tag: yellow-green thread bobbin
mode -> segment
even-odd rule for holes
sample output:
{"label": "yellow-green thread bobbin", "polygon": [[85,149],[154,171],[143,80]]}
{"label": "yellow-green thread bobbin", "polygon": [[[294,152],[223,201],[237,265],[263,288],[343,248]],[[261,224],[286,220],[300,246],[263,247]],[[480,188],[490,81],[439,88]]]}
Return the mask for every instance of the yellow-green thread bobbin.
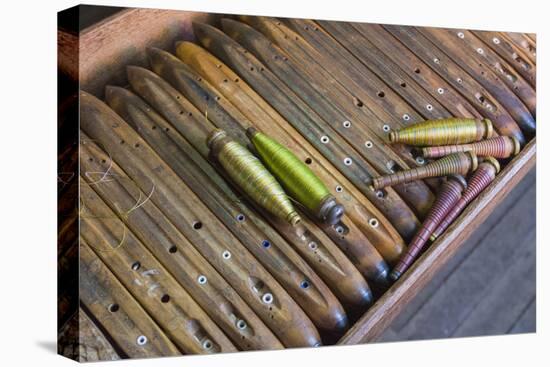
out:
{"label": "yellow-green thread bobbin", "polygon": [[264,134],[255,130],[254,128],[248,128],[247,134],[263,162],[270,171],[279,181],[292,198],[298,202],[322,221],[332,225],[339,222],[344,212],[343,206],[337,203],[335,198],[329,191],[322,181],[299,159],[288,149],[276,141]]}
{"label": "yellow-green thread bobbin", "polygon": [[299,223],[301,219],[281,186],[275,178],[263,165],[261,161],[242,145],[228,137],[226,132],[221,130],[214,130],[208,138],[207,143],[211,150],[211,153],[221,165],[230,177],[252,200],[277,217],[289,222],[290,224],[295,225]]}
{"label": "yellow-green thread bobbin", "polygon": [[392,143],[402,143],[419,146],[448,145],[470,143],[491,137],[493,130],[491,121],[487,119],[480,121],[474,119],[462,118],[446,118],[448,119],[430,120],[422,122],[394,131],[390,132],[389,138]]}

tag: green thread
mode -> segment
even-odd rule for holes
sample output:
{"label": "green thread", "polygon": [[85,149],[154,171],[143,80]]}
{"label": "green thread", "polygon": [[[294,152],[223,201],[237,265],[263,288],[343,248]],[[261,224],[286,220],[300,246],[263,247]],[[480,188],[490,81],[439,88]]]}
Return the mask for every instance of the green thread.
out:
{"label": "green thread", "polygon": [[462,118],[446,118],[448,119],[430,120],[424,121],[401,129],[396,131],[392,131],[389,136],[392,143],[403,143],[411,145],[427,146],[440,145],[448,145],[469,143],[481,140],[485,135],[485,138],[489,137],[493,129],[489,120],[479,121],[474,119]]}
{"label": "green thread", "polygon": [[219,130],[215,130],[208,139],[208,144],[214,156],[218,161],[233,181],[255,202],[276,216],[287,221],[295,226],[301,219],[292,204],[287,195],[279,183],[266,168],[258,158],[253,155],[250,151],[236,141],[229,139],[224,131]]}
{"label": "green thread", "polygon": [[[262,133],[250,128],[247,133],[258,154],[265,165],[279,181],[292,198],[318,217],[324,220],[331,216],[330,212],[333,207],[337,206],[333,197],[322,181],[314,174],[312,170],[288,149],[273,139]],[[334,216],[328,220],[333,222],[339,220],[343,212],[343,208]],[[331,203],[323,213],[320,212],[322,208],[331,198]]]}

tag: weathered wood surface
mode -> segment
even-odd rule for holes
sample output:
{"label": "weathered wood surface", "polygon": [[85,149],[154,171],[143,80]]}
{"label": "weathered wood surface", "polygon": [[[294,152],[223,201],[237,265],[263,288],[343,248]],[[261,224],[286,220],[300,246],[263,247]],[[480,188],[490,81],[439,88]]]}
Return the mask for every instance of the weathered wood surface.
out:
{"label": "weathered wood surface", "polygon": [[536,65],[526,56],[520,51],[517,48],[508,38],[500,33],[487,31],[474,31],[474,34],[483,40],[487,46],[492,48],[494,50],[505,60],[511,65],[534,87],[536,87]]}
{"label": "weathered wood surface", "polygon": [[[237,293],[212,267],[199,253],[194,247],[170,222],[152,202],[139,200],[148,196],[145,192],[137,189],[116,163],[109,160],[107,155],[91,142],[87,142],[81,146],[83,176],[89,185],[88,190],[93,190],[115,211],[128,210],[138,204],[141,209],[132,211],[130,215],[117,213],[127,226],[162,263],[178,281],[241,349],[246,350],[255,349],[275,349],[283,347],[280,343],[264,324],[246,304]],[[108,181],[98,182],[97,175],[90,175],[89,172],[105,172],[109,169]],[[208,281],[204,284],[198,284],[197,279],[204,275]]]}
{"label": "weathered wood surface", "polygon": [[66,324],[60,329],[57,348],[58,348],[58,353],[66,357],[82,362],[108,361],[121,360],[120,356],[109,341],[105,335],[90,318],[81,307],[72,316]]}
{"label": "weathered wood surface", "polygon": [[[233,72],[219,60],[200,47],[189,43],[178,46],[178,55],[214,86],[248,118],[261,131],[279,141],[283,142],[301,159],[310,163],[310,168],[330,187],[334,188],[334,195],[347,209],[345,217],[349,217],[367,236],[373,232],[378,232],[378,236],[389,241],[399,242],[399,236],[385,218],[374,205],[379,207],[392,214],[391,218],[397,218],[407,232],[412,232],[416,226],[417,222],[410,208],[396,207],[391,207],[385,199],[389,196],[397,196],[392,189],[378,192],[366,190],[373,203],[368,200],[326,159],[321,155],[269,105],[260,97]],[[368,225],[368,219],[374,218],[380,223],[377,227]],[[335,189],[339,186],[343,189],[339,192]],[[405,218],[409,218],[411,222],[406,222]]]}
{"label": "weathered wood surface", "polygon": [[535,315],[532,307],[535,296],[535,215],[533,209],[535,205],[535,182],[536,172],[534,168],[504,200],[487,219],[485,223],[475,231],[465,244],[431,282],[415,298],[401,313],[379,340],[380,342],[402,340],[425,339],[460,336],[494,335],[513,332],[533,332]]}
{"label": "weathered wood surface", "polygon": [[449,117],[449,113],[440,103],[440,102],[423,89],[418,87],[412,78],[398,67],[375,47],[364,37],[356,30],[353,24],[340,22],[320,21],[319,25],[328,32],[351,52],[363,63],[382,78],[387,83],[394,86],[400,85],[404,81],[408,87],[400,90],[403,97],[412,105],[416,106],[424,119],[433,119]]}
{"label": "weathered wood surface", "polygon": [[80,274],[81,288],[80,295],[81,303],[108,334],[124,357],[133,358],[145,358],[163,356],[174,356],[182,354],[136,300],[117,279],[102,261],[83,240],[80,249]]}
{"label": "weathered wood surface", "polygon": [[[222,205],[218,213],[230,212],[226,215],[218,216],[226,225],[247,247],[303,308],[317,326],[326,330],[337,331],[347,326],[345,312],[330,290],[304,261],[268,224],[244,206],[237,204],[238,200],[234,194],[229,195],[229,189],[219,190],[219,184],[223,185],[221,178],[214,182],[217,175],[215,171],[207,169],[209,165],[177,131],[166,133],[166,129],[173,126],[155,112],[139,97],[126,90],[112,88],[107,93],[107,99],[110,105],[131,125],[135,128],[156,151],[193,190],[212,208]],[[199,124],[203,121],[192,120],[192,116],[185,114],[181,125]],[[140,75],[133,75],[131,84],[144,82],[148,79],[133,79]],[[171,104],[161,100],[165,115]],[[361,283],[350,283],[350,292],[354,292],[354,286],[362,288]],[[150,72],[143,70],[144,77],[152,80]],[[182,106],[178,106],[175,116],[182,116],[179,112]],[[353,274],[347,273],[350,279],[356,279]],[[343,267],[337,263],[333,265],[342,270]],[[357,271],[350,263],[347,268]],[[136,88],[146,95],[148,94],[141,88]],[[204,144],[205,140],[203,136],[200,143]],[[240,215],[244,216],[242,220],[238,220]],[[156,125],[156,130],[150,127]],[[207,198],[209,194],[214,198]],[[193,109],[193,113],[199,113]]]}
{"label": "weathered wood surface", "polygon": [[414,27],[402,27],[390,25],[384,25],[384,28],[388,31],[413,52],[424,62],[425,65],[415,66],[414,73],[422,73],[423,69],[428,67],[435,71],[465,97],[474,105],[479,108],[481,113],[492,121],[497,132],[503,135],[515,136],[522,144],[526,141],[524,136],[519,127],[508,111],[506,110],[501,101],[492,96],[490,92],[459,66],[458,66],[454,60],[438,50],[430,40]]}
{"label": "weathered wood surface", "polygon": [[[465,55],[476,55],[471,51],[466,53],[462,45],[469,41],[470,37],[462,32],[457,33],[453,30],[437,29],[429,27],[417,27],[416,29],[445,53],[486,89],[495,98],[501,103],[515,120],[525,135],[532,136],[535,130],[535,122],[533,117],[523,103],[505,83],[495,74],[496,70],[486,68],[473,56],[461,57]],[[475,52],[478,54],[485,52],[483,47],[478,47]],[[464,42],[453,42],[455,39],[464,40]],[[531,105],[535,105],[533,100]]]}
{"label": "weathered wood surface", "polygon": [[[223,96],[219,96],[216,91],[178,59],[162,50],[150,50],[152,69],[165,79],[170,81],[174,87],[193,103],[200,110],[208,111],[209,120],[204,119],[204,124],[189,124],[177,123],[182,118],[175,114],[168,114],[168,109],[162,108],[163,113],[203,157],[207,159],[209,152],[204,142],[209,129],[216,127],[223,129],[231,136],[245,146],[247,141],[243,133],[244,128],[252,125]],[[367,278],[376,282],[385,280],[389,268],[368,238],[344,223],[348,230],[343,237],[337,233],[332,226],[324,226],[325,232],[344,252]],[[287,224],[266,216],[274,227],[279,230],[280,234],[293,244],[307,261],[313,261],[316,268],[326,263],[327,256],[321,263],[317,256],[325,252],[326,243],[330,242],[304,214],[303,219],[307,231],[298,236]],[[230,190],[221,177],[216,182],[226,193],[231,194]],[[218,178],[206,164],[199,164],[211,178]],[[239,199],[235,197],[234,201],[240,203]],[[325,273],[322,269],[318,269],[321,274]],[[350,296],[343,295],[344,300]],[[326,269],[331,272],[333,267]],[[241,204],[244,210],[247,207]],[[337,287],[334,292],[339,292]],[[386,242],[378,241],[383,244]]]}
{"label": "weathered wood surface", "polygon": [[523,52],[529,59],[536,66],[536,41],[530,38],[529,34],[525,34],[513,32],[501,32],[502,36],[506,38]]}
{"label": "weathered wood surface", "polygon": [[[384,200],[380,200],[370,186],[375,170],[365,161],[358,158],[357,153],[352,149],[345,150],[338,144],[347,145],[334,135],[331,137],[337,142],[331,142],[329,136],[330,128],[320,119],[316,122],[312,122],[310,116],[316,116],[310,108],[306,114],[295,105],[301,100],[278,79],[268,69],[252,59],[251,55],[235,45],[231,39],[218,30],[208,25],[195,25],[197,36],[203,45],[208,46],[210,52],[213,52],[231,66],[222,69],[229,83],[234,82],[236,87],[249,90],[249,95],[264,104],[264,113],[269,113],[280,126],[290,125],[326,159],[343,175],[391,221],[402,236],[408,237],[408,230],[413,231],[417,222],[413,212],[397,194],[393,188],[387,190]],[[178,55],[193,64],[194,68],[202,68],[192,61],[194,52],[201,53],[200,49],[192,49],[179,46]],[[204,78],[208,78],[210,73],[216,72],[217,68],[205,72]],[[241,75],[244,78],[250,85],[239,79]],[[219,37],[225,37],[221,43]],[[251,110],[251,105],[246,107]]]}
{"label": "weathered wood surface", "polygon": [[[518,96],[528,109],[534,118],[536,114],[536,94],[535,90],[516,70],[489,47],[486,46],[474,33],[467,30],[459,30],[458,37],[462,42],[455,42],[455,45],[462,46],[462,50],[468,54],[472,58],[483,64],[482,67],[478,65],[481,76],[486,76],[483,65],[491,70],[507,85],[510,90]],[[453,34],[457,30],[448,30],[447,33]],[[435,29],[429,29],[435,31]]]}
{"label": "weathered wood surface", "polygon": [[[481,119],[481,116],[474,106],[455,90],[454,87],[429,68],[425,68],[422,73],[415,72],[415,68],[424,63],[413,53],[386,31],[380,25],[365,23],[356,23],[352,25],[377,48],[385,54],[385,60],[396,64],[417,83],[417,87],[419,86],[423,88],[435,98],[454,116],[460,116]],[[398,86],[394,86],[395,90],[405,89],[409,87],[406,82],[401,82]],[[417,120],[408,119],[412,122],[417,122]],[[399,58],[394,56],[399,54]]]}
{"label": "weathered wood surface", "polygon": [[[313,86],[324,85],[324,92],[335,90],[327,95],[334,97],[336,90],[342,96],[341,107],[358,122],[356,128],[360,133],[352,136],[359,135],[365,139],[364,143],[366,148],[370,150],[380,144],[385,145],[379,149],[391,149],[410,166],[415,166],[419,164],[413,150],[409,147],[402,145],[392,145],[386,146],[388,128],[396,129],[422,119],[413,106],[408,104],[378,76],[362,64],[347,50],[313,21],[297,19],[290,19],[286,20],[296,31],[276,20],[262,17],[244,17],[244,21],[252,25],[274,40],[294,58],[300,57],[308,61],[302,61],[302,71],[310,74]],[[378,138],[369,137],[369,130]],[[399,160],[395,160],[398,166],[407,167],[401,165]],[[404,81],[400,85],[407,85]]]}
{"label": "weathered wood surface", "polygon": [[521,315],[507,332],[510,334],[529,333],[536,332],[536,296],[531,299],[529,304],[523,311]]}
{"label": "weathered wood surface", "polygon": [[[376,260],[373,244],[403,244],[394,228],[411,224],[388,214],[394,208],[384,206],[384,197],[397,198],[397,192],[362,192],[342,174],[346,167],[332,165],[301,133],[308,134],[290,125],[276,110],[289,107],[273,104],[287,101],[297,106],[289,116],[312,115],[306,120],[329,129],[342,138],[341,145],[359,153],[356,159],[364,159],[361,142],[343,126],[322,125],[324,119],[338,119],[348,113],[362,122],[361,130],[371,142],[383,144],[386,126],[402,126],[439,111],[467,116],[492,118],[501,131],[522,136],[509,110],[500,102],[509,95],[494,96],[467,72],[462,60],[448,62],[447,55],[421,34],[413,40],[400,33],[400,27],[353,24],[354,30],[340,29],[345,34],[351,32],[359,43],[372,52],[368,55],[340,36],[335,38],[313,21],[245,18],[241,19],[252,25],[281,48],[257,48],[240,40],[265,63],[251,66],[267,75],[255,92],[226,66],[209,57],[186,60],[199,73],[182,82],[169,81],[198,108],[190,117],[171,120],[167,137],[176,132],[175,140],[160,140],[152,146],[165,152],[162,158],[151,152],[153,160],[143,156],[141,150],[152,151],[146,142],[136,135],[109,136],[110,130],[99,131],[102,140],[116,147],[116,163],[138,183],[138,188],[145,193],[152,177],[158,183],[167,176],[167,183],[157,187],[150,201],[168,223],[201,253],[286,346],[284,334],[270,318],[274,314],[258,301],[267,284],[272,292],[293,303],[284,290],[244,248],[237,230],[229,231],[207,195],[212,195],[213,200],[234,200],[233,187],[226,185],[220,175],[209,177],[217,168],[205,163],[208,152],[201,140],[206,130],[189,128],[188,120],[206,122],[225,129],[245,143],[244,129],[253,125],[289,146],[319,174],[349,211],[341,226],[319,228],[306,218],[308,231],[301,236],[274,222],[265,213],[252,211],[246,217],[262,219],[257,232],[252,231],[251,240],[275,230],[271,236],[292,247],[307,264],[301,267],[305,275],[313,278],[315,272],[341,301],[346,297],[327,269],[315,264],[318,254],[307,246],[313,241],[330,256],[338,245],[369,280],[376,279]],[[124,69],[128,64],[147,66],[145,46],[152,45],[171,50],[175,41],[194,39],[191,29],[191,19],[208,22],[217,17],[205,14],[141,9],[130,9],[82,33],[80,47],[87,57],[80,67],[82,87],[101,97],[106,83],[127,85]],[[339,342],[343,344],[375,340],[409,301],[456,251],[462,243],[534,163],[536,143],[534,139],[504,169],[495,181],[415,264],[402,280],[386,291]],[[534,116],[535,108],[533,101],[536,54],[534,35],[495,33],[505,41],[487,45],[492,51],[474,56],[495,74],[513,92]],[[491,332],[520,332],[534,327],[535,295],[522,288],[522,297],[490,315],[485,311],[488,303],[505,295],[505,283],[515,284],[517,274],[533,274],[523,272],[534,256],[531,250],[516,253],[521,262],[512,265],[504,280],[494,283],[486,300],[469,309],[470,318],[454,318],[455,335],[469,335],[477,324],[507,319],[508,325],[493,328]],[[181,179],[189,167],[167,157],[183,149],[192,153],[187,157],[200,167],[196,177],[208,179],[218,191],[193,186]],[[131,239],[140,244],[140,251],[163,251],[156,260],[172,274],[176,269],[167,266],[174,255],[166,243],[148,248],[147,233],[135,234]],[[378,159],[388,158],[411,166],[421,164],[411,152],[397,147],[391,150],[383,146]],[[246,259],[240,270],[226,268],[220,255],[224,249],[217,242],[232,242],[232,260],[244,250]],[[262,289],[251,290],[237,273],[246,270],[249,261],[261,269]],[[122,258],[112,259],[98,253],[122,278],[125,289],[136,291],[122,272]],[[61,57],[69,56],[77,38],[60,34]],[[310,329],[305,322],[299,330],[309,334],[309,346],[320,340],[312,324]],[[509,64],[509,74],[495,66],[499,57]],[[277,101],[268,95],[277,89],[287,95]],[[74,60],[60,60],[60,67],[71,70]],[[237,208],[250,204],[237,195]],[[65,154],[66,167],[73,167],[74,159]],[[304,82],[288,88],[294,76]],[[371,249],[361,256],[362,241]],[[185,215],[177,209],[180,205],[189,205]],[[242,59],[243,65],[254,59],[249,54]],[[69,294],[60,294],[60,299],[70,303]],[[60,253],[75,254],[70,245]],[[265,53],[283,60],[262,59]],[[296,71],[283,67],[292,60]],[[60,228],[66,228],[75,221],[70,218]],[[193,197],[192,204],[186,204],[182,197]],[[383,169],[381,160],[370,168]],[[263,88],[267,102],[257,94]],[[75,209],[67,206],[61,212],[68,213]],[[317,98],[301,99],[300,93]],[[142,308],[148,301],[138,298]],[[377,226],[370,225],[372,218],[377,219]],[[307,318],[296,304],[297,313]],[[198,230],[192,227],[198,223],[203,226]],[[308,57],[314,66],[307,68]],[[508,322],[512,313],[515,318],[513,323]],[[314,82],[326,74],[321,83]],[[197,83],[188,86],[193,77]],[[163,112],[158,104],[153,109]],[[297,331],[292,337],[301,339]],[[61,236],[71,236],[66,230]],[[198,293],[189,296],[198,299]],[[369,261],[359,261],[355,256]]]}
{"label": "weathered wood surface", "polygon": [[127,64],[146,65],[147,61],[143,50],[150,45],[171,49],[175,40],[192,39],[191,20],[213,21],[216,17],[212,14],[185,12],[174,10],[150,9],[138,9],[134,8],[121,11],[99,23],[82,31],[78,37],[67,33],[58,34],[58,47],[63,50],[59,63],[74,80],[79,80],[80,87],[99,96],[103,95],[103,88],[107,83],[126,84],[125,68]]}
{"label": "weathered wood surface", "polygon": [[195,354],[203,354],[236,351],[235,347],[219,328],[206,314],[202,309],[143,245],[139,240],[124,224],[113,211],[109,209],[94,192],[88,189],[83,200],[87,212],[81,218],[81,247],[89,246],[90,258],[83,258],[81,249],[81,262],[93,261],[92,250],[108,267],[163,329],[180,349],[186,353]]}
{"label": "weathered wood surface", "polygon": [[[236,41],[258,59],[249,56],[248,63],[243,65],[244,60],[238,62],[228,48],[231,41],[224,37],[217,37],[217,41],[220,45],[216,47],[220,54],[224,54],[223,47],[227,52],[226,60],[233,65],[241,65],[232,67],[243,77],[269,102],[274,94],[285,95],[284,105],[297,107],[289,109],[295,113],[286,116],[288,121],[297,121],[308,126],[315,126],[320,130],[311,129],[315,139],[309,139],[321,153],[326,146],[335,149],[326,157],[334,157],[340,165],[344,163],[345,168],[338,167],[345,172],[354,172],[360,181],[351,180],[359,188],[367,184],[373,175],[394,172],[396,162],[388,159],[388,152],[394,153],[386,146],[379,144],[370,148],[366,147],[363,138],[374,139],[373,135],[358,134],[353,120],[342,107],[341,100],[352,100],[350,95],[335,94],[336,89],[334,85],[326,86],[323,82],[324,78],[310,77],[306,67],[309,59],[303,60],[298,58],[295,62],[296,55],[286,53],[262,34],[246,24],[225,18],[221,20],[224,32]],[[393,188],[400,196],[420,216],[424,215],[433,201],[433,194],[421,180],[408,185],[397,185]],[[248,73],[250,64],[256,64],[256,69],[266,66],[272,73],[266,72],[260,74]],[[324,133],[330,139],[329,144],[323,144],[317,137]],[[298,129],[304,136],[311,137],[303,129]],[[287,109],[277,108],[283,115]],[[238,52],[240,48],[236,47],[232,49]],[[314,85],[323,85],[316,89]],[[401,160],[392,154],[392,158]],[[346,164],[347,158],[352,159]],[[407,167],[402,162],[401,167]],[[274,107],[279,104],[271,103]],[[258,84],[259,79],[263,82]],[[216,37],[215,33],[211,37]],[[383,151],[378,147],[383,147]]]}
{"label": "weathered wood surface", "polygon": [[[286,346],[312,346],[320,343],[320,338],[316,329],[310,320],[282,287],[216,217],[211,211],[189,188],[134,130],[103,102],[85,92],[81,92],[81,128],[92,138],[111,148],[110,152],[114,161],[123,166],[126,172],[144,192],[151,192],[153,183],[155,192],[150,198],[192,242],[226,278]],[[223,253],[226,249],[233,254],[230,262],[223,258]]]}
{"label": "weathered wood surface", "polygon": [[79,64],[78,60],[79,54],[79,36],[66,30],[58,29],[57,34],[58,60],[58,70],[62,71],[72,79],[77,81],[79,77]]}

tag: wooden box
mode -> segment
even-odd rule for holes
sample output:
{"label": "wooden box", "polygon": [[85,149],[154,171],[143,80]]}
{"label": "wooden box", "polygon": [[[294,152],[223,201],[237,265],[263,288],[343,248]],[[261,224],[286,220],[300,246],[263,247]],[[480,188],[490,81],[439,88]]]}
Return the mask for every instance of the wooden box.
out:
{"label": "wooden box", "polygon": [[[147,66],[144,49],[153,45],[160,48],[171,50],[176,40],[193,40],[193,35],[191,25],[192,21],[214,22],[219,16],[210,14],[180,11],[139,9],[126,9],[82,31],[79,36],[62,30],[58,32],[60,70],[74,80],[80,80],[80,88],[102,98],[105,84],[126,85],[125,66],[129,64]],[[470,204],[455,223],[431,246],[405,275],[378,299],[374,305],[356,321],[354,325],[338,340],[338,344],[355,344],[375,341],[410,300],[437,274],[439,269],[452,257],[476,228],[480,226],[492,211],[536,163],[536,138],[533,138],[512,161],[508,163],[490,186]]]}

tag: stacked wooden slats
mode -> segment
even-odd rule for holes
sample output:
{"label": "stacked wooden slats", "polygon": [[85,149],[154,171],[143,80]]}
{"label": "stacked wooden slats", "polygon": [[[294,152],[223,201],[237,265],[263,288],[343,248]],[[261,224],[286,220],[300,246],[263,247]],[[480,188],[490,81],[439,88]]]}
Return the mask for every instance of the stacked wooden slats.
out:
{"label": "stacked wooden slats", "polygon": [[[534,136],[535,102],[535,41],[525,35],[287,19],[283,20],[249,16],[222,20],[218,28],[205,24],[194,24],[196,43],[184,42],[177,45],[173,56],[158,49],[141,50],[148,55],[150,70],[128,65],[127,74],[130,88],[107,87],[105,104],[86,92],[80,94],[81,111],[81,247],[82,307],[99,323],[122,357],[137,357],[334,344],[369,307],[374,298],[380,299],[372,310],[379,313],[391,292],[386,279],[390,266],[396,262],[432,204],[439,180],[419,181],[377,191],[370,186],[372,177],[426,164],[424,158],[406,146],[386,144],[388,131],[425,119],[455,116],[492,119],[499,134],[512,134],[523,142]],[[253,126],[284,144],[309,165],[347,209],[341,224],[325,227],[304,215],[305,229],[302,233],[274,218],[244,198],[207,154],[206,135],[215,127],[226,130],[231,136],[246,145],[245,128]],[[347,334],[342,340],[358,340],[360,336]],[[63,162],[76,162],[67,155]]]}

